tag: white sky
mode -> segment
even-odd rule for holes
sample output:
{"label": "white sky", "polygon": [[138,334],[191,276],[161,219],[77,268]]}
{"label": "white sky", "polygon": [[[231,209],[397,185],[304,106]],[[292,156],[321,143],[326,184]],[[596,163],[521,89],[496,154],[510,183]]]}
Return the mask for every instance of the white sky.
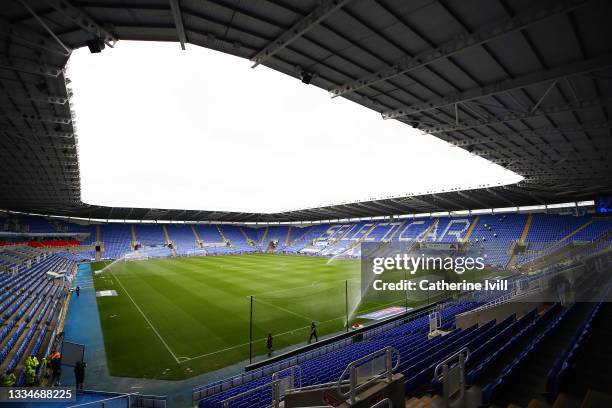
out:
{"label": "white sky", "polygon": [[114,206],[260,212],[272,212],[444,190],[513,183],[522,179],[518,175],[396,121],[382,119],[378,113],[341,98],[331,99],[326,91],[262,66],[251,70],[249,61],[193,45],[183,52],[175,43],[143,43],[123,41],[99,54],[90,54],[86,48],[75,51],[70,60],[68,76],[72,81],[74,109],[76,114],[83,202],[92,204]]}

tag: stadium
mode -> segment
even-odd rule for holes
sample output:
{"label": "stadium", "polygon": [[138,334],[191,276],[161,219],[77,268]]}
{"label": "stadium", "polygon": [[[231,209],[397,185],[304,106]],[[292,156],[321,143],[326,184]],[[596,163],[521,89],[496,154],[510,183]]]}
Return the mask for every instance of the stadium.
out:
{"label": "stadium", "polygon": [[[612,407],[611,289],[612,265],[612,3],[605,0],[3,0],[0,11],[0,405],[24,407],[390,407],[423,408],[530,407]],[[190,140],[188,128],[207,125]],[[139,92],[130,86],[142,80]]]}

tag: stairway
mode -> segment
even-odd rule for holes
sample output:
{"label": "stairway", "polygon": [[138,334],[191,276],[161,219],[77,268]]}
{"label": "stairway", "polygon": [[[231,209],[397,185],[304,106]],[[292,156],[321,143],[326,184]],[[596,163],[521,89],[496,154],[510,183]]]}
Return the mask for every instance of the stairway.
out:
{"label": "stairway", "polygon": [[374,223],[371,228],[369,228],[367,232],[353,243],[349,245],[341,252],[337,255],[341,255],[349,253],[350,251],[364,241],[365,238],[375,229],[378,224]]}
{"label": "stairway", "polygon": [[248,236],[242,227],[238,227],[241,233],[245,239],[245,240],[248,244],[252,246],[252,241]]}
{"label": "stairway", "polygon": [[202,241],[195,227],[192,223],[191,228],[195,238],[196,242],[197,243]]}
{"label": "stairway", "polygon": [[463,240],[463,242],[468,242],[470,237],[472,234],[479,220],[479,216],[477,215],[474,219],[467,232]]}
{"label": "stairway", "polygon": [[130,225],[132,240],[131,244],[131,248],[133,251],[136,247],[137,243],[137,237],[134,223]]}
{"label": "stairway", "polygon": [[220,224],[215,224],[215,226],[218,232],[222,239],[232,250],[234,249],[229,240],[227,239],[219,225]]}
{"label": "stairway", "polygon": [[392,242],[399,232],[404,225],[404,222],[401,222],[397,223],[389,223],[389,224],[391,227],[392,228],[397,225],[397,227],[390,237],[385,241],[390,242]]}
{"label": "stairway", "polygon": [[291,233],[292,229],[292,228],[290,225],[288,228],[287,236],[286,236],[284,245],[285,247],[288,246]]}
{"label": "stairway", "polygon": [[415,239],[415,243],[426,242],[426,241],[428,237],[434,229],[436,229],[439,223],[439,219],[437,217],[434,222],[419,236],[418,235]]}
{"label": "stairway", "polygon": [[[607,408],[612,407],[612,395],[597,391],[592,390],[588,390],[585,396],[581,399],[578,397],[564,393],[559,394],[551,408]],[[540,405],[532,408],[544,407]]]}
{"label": "stairway", "polygon": [[[101,235],[100,224],[96,225],[96,243],[98,243],[98,245],[101,241]],[[101,259],[101,251],[95,251],[95,259],[96,261],[100,261]]]}
{"label": "stairway", "polygon": [[552,334],[547,337],[537,353],[532,354],[521,367],[521,376],[507,385],[504,392],[499,397],[500,402],[507,402],[522,407],[538,402],[538,407],[544,407],[548,406],[546,399],[546,383],[548,374],[557,359],[570,343],[582,323],[592,308],[593,304],[583,303],[576,303]]}
{"label": "stairway", "polygon": [[441,403],[439,406],[438,402],[442,403],[442,399],[437,395],[431,397],[427,396],[423,396],[419,398],[415,397],[406,400],[405,404],[405,408],[417,408],[434,407],[441,406]]}
{"label": "stairway", "polygon": [[[166,244],[170,244],[173,243],[168,232],[165,224],[162,224],[162,229],[165,237],[166,243]],[[173,244],[172,247],[171,251],[173,257],[176,257],[176,249]]]}
{"label": "stairway", "polygon": [[259,247],[263,249],[263,246],[269,230],[269,227],[266,227],[263,235],[259,243],[258,244]]}
{"label": "stairway", "polygon": [[[526,239],[533,221],[533,216],[532,214],[528,214],[523,230],[521,234],[519,241],[521,244],[525,244]],[[506,263],[506,268],[509,268],[513,266],[516,262],[516,261],[518,254],[514,253],[511,257],[507,264]]]}
{"label": "stairway", "polygon": [[591,219],[571,232],[567,235],[559,240],[561,242],[565,241],[592,224],[593,222],[593,220]]}

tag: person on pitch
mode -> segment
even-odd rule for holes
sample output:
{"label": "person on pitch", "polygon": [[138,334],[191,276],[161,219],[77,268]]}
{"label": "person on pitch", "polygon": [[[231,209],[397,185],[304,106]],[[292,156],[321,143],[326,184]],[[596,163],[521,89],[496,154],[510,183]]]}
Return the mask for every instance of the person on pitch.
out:
{"label": "person on pitch", "polygon": [[309,343],[311,343],[313,337],[315,338],[315,342],[318,342],[317,327],[315,321],[311,322],[310,331],[310,336],[308,342]]}
{"label": "person on pitch", "polygon": [[273,344],[273,337],[270,331],[267,336],[266,344],[268,351],[268,356],[271,356],[272,352]]}

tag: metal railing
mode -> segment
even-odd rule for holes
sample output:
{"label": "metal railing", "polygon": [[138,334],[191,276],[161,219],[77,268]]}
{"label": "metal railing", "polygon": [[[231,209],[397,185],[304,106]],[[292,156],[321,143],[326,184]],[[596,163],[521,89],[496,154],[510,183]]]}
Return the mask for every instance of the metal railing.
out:
{"label": "metal railing", "polygon": [[388,398],[386,398],[378,402],[369,408],[381,408],[385,407],[389,408],[393,408],[393,406],[392,401]]}
{"label": "metal railing", "polygon": [[275,372],[272,376],[272,382],[279,380],[278,386],[274,388],[273,400],[282,400],[287,390],[291,389],[300,388],[302,384],[302,371],[300,366],[294,366]]}
{"label": "metal railing", "polygon": [[456,400],[464,399],[465,391],[465,364],[469,359],[470,353],[468,348],[465,347],[438,363],[434,371],[434,379],[442,383],[443,385],[443,396],[445,404],[444,406],[450,406],[451,399]]}
{"label": "metal railing", "polygon": [[[277,392],[275,390],[279,385],[281,381],[280,378],[269,383],[263,384],[251,389],[235,395],[228,398],[220,402],[224,408],[229,408],[231,402],[255,393],[261,390],[266,389],[271,387],[273,391],[273,395],[277,395]],[[280,404],[279,400],[273,398],[272,407],[279,408]]]}
{"label": "metal railing", "polygon": [[133,397],[139,396],[139,393],[130,393],[126,394],[113,395],[106,398],[94,401],[86,402],[67,406],[68,408],[91,407],[97,407],[104,408],[108,404],[112,404],[117,401],[123,399],[126,403],[126,407],[130,407]]}
{"label": "metal railing", "polygon": [[230,397],[220,402],[224,408],[229,408],[231,402],[255,393],[258,391],[269,388],[272,388],[272,407],[278,408],[287,390],[292,389],[300,388],[302,379],[302,371],[300,366],[293,366],[273,373],[271,382],[261,385]]}
{"label": "metal railing", "polygon": [[[349,398],[351,404],[355,404],[357,393],[383,377],[389,383],[391,382],[393,373],[399,366],[400,362],[400,354],[395,348],[387,347],[383,349],[369,354],[349,363],[338,379],[337,384],[337,390],[340,395]],[[384,357],[384,370],[377,372],[373,372],[366,381],[359,383],[357,368],[363,366],[368,363],[375,364],[380,357]],[[346,393],[342,391],[342,386],[347,375],[349,376],[349,389]],[[396,355],[396,361],[393,365],[393,356]],[[371,367],[376,371],[376,366]]]}

